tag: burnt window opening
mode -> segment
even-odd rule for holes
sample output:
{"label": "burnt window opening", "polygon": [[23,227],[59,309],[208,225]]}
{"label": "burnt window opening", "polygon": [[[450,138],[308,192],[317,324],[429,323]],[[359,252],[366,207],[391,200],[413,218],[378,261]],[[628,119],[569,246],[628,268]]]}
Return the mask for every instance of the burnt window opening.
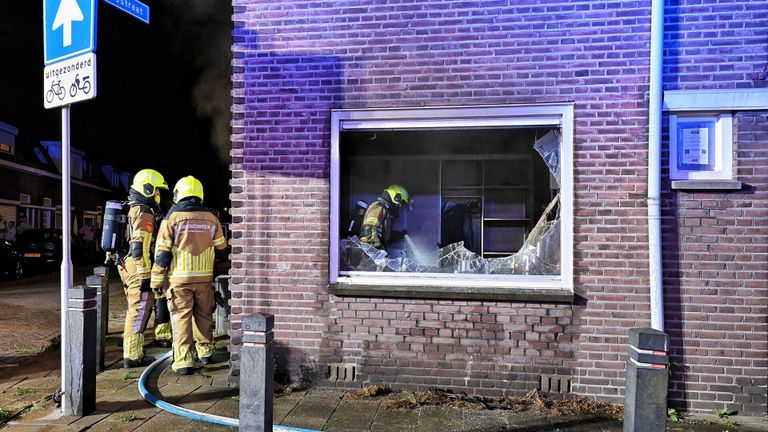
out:
{"label": "burnt window opening", "polygon": [[[549,275],[560,275],[559,193],[560,189],[560,128],[546,127],[493,127],[489,128],[431,129],[386,129],[341,131],[339,135],[339,219],[339,271],[344,272],[387,272]],[[370,230],[362,232],[366,207],[381,197],[386,201],[385,189],[393,183],[407,189],[411,205],[399,207],[390,203],[391,224],[380,237],[386,237],[380,246],[370,244]]]}

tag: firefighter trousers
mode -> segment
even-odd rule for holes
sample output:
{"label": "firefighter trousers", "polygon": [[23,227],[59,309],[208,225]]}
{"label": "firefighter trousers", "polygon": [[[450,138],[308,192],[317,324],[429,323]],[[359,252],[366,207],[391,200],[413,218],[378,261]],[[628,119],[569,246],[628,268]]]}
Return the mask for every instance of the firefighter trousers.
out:
{"label": "firefighter trousers", "polygon": [[129,359],[137,361],[144,357],[144,333],[154,305],[154,294],[150,291],[141,291],[141,277],[137,274],[136,267],[133,260],[127,259],[123,266],[118,266],[118,270],[124,286],[124,290],[127,297],[127,307],[123,336],[123,358]]}
{"label": "firefighter trousers", "polygon": [[173,333],[173,346],[174,360],[171,370],[176,371],[180,369],[194,366],[194,358],[191,348],[194,343],[199,358],[209,357],[213,355],[214,345],[212,325],[213,321],[212,313],[214,304],[214,294],[211,281],[207,282],[183,283],[171,283],[167,296]]}

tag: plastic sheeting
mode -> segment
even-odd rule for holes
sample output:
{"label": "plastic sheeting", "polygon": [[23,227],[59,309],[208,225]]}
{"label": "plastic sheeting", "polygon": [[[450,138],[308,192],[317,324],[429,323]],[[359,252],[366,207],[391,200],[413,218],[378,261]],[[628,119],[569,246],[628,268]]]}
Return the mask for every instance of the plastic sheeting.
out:
{"label": "plastic sheeting", "polygon": [[340,264],[342,270],[351,271],[384,272],[418,272],[441,273],[492,274],[528,275],[556,275],[560,273],[560,219],[539,225],[534,229],[519,252],[504,258],[484,258],[465,248],[461,241],[440,249],[437,261],[419,263],[414,259],[406,256],[393,258],[388,256],[386,251],[377,249],[372,246],[362,242],[356,236],[340,241]]}

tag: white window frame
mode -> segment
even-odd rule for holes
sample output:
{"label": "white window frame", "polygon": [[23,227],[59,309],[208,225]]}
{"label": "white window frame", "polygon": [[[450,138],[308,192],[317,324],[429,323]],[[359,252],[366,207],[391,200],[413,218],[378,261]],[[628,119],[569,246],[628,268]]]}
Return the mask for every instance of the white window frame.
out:
{"label": "white window frame", "polygon": [[[573,147],[574,113],[573,104],[541,104],[537,105],[519,105],[463,107],[431,107],[355,110],[335,110],[331,112],[330,221],[330,242],[329,283],[334,284],[392,286],[418,286],[451,287],[456,286],[486,288],[566,289],[573,292]],[[561,135],[560,163],[561,177],[560,203],[561,225],[561,274],[556,276],[494,275],[464,274],[345,272],[339,272],[340,158],[340,135],[342,131],[355,130],[429,129],[495,127],[547,127],[559,127]]]}

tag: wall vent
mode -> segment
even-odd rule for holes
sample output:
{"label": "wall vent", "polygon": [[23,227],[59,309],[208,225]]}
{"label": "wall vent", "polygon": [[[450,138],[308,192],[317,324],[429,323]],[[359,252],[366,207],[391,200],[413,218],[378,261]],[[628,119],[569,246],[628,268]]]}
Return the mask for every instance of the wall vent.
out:
{"label": "wall vent", "polygon": [[31,204],[31,196],[28,194],[20,194],[19,197],[19,202],[22,204]]}
{"label": "wall vent", "polygon": [[43,206],[46,207],[51,207],[53,206],[53,202],[51,198],[45,198],[44,196],[43,201]]}
{"label": "wall vent", "polygon": [[540,381],[539,390],[543,392],[565,394],[571,392],[571,379],[569,376],[559,375],[540,375]]}
{"label": "wall vent", "polygon": [[356,380],[357,376],[357,364],[340,363],[328,364],[328,371],[329,381],[334,382],[352,382]]}

